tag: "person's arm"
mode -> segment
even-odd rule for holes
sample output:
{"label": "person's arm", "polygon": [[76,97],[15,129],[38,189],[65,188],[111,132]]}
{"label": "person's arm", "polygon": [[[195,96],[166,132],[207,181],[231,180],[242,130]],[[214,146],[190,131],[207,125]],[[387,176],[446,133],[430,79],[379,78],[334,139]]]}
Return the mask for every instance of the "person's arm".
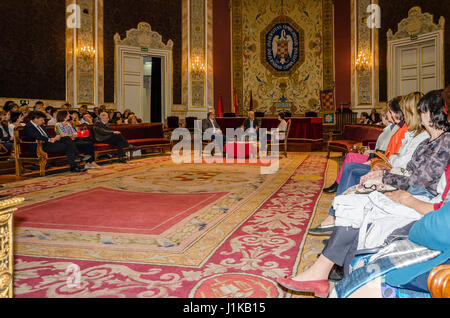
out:
{"label": "person's arm", "polygon": [[26,126],[24,130],[24,132],[26,136],[36,140],[40,140],[45,142],[49,142],[50,140],[50,138],[48,138],[42,135],[37,129],[37,128],[30,126]]}
{"label": "person's arm", "polygon": [[413,209],[419,213],[425,215],[434,211],[435,211],[435,204],[426,202],[419,200],[409,193],[405,191],[401,190],[389,193],[384,194],[393,201],[401,204]]}
{"label": "person's arm", "polygon": [[410,186],[410,177],[391,173],[389,171],[385,171],[383,176],[382,178],[382,182],[387,185],[391,186],[397,189],[406,191]]}

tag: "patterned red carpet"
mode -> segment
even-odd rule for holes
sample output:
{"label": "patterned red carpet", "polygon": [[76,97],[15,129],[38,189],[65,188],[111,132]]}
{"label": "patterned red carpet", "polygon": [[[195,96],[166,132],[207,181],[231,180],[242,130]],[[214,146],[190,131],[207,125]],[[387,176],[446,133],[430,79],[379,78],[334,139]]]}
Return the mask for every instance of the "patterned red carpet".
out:
{"label": "patterned red carpet", "polygon": [[[98,226],[99,215],[90,216],[86,211],[71,223],[70,214],[62,213],[58,219],[58,199],[77,201],[77,195],[83,197],[88,187],[85,183],[64,191],[59,196],[45,200],[43,196],[49,192],[34,193],[27,198],[29,203],[18,212],[17,245],[15,263],[15,297],[236,297],[240,298],[291,297],[275,283],[275,278],[292,274],[297,268],[308,226],[322,189],[328,161],[323,155],[292,155],[280,161],[280,170],[277,174],[261,176],[257,166],[215,165],[184,165],[176,167],[170,162],[148,161],[125,174],[121,171],[99,182],[91,182],[90,189],[104,190],[101,186],[129,191],[140,192],[137,199],[142,204],[154,194],[163,191],[185,195],[196,193],[197,197],[189,196],[190,200],[170,208],[153,220],[146,219],[145,215],[128,222],[128,231],[102,231],[98,228],[88,230],[73,225]],[[177,213],[181,216],[158,233],[130,232],[129,228],[147,229],[161,224],[164,218]],[[110,225],[117,229],[125,218],[124,205],[117,204],[117,211],[109,216],[117,220]],[[166,189],[156,175],[165,170],[172,172],[166,175]],[[127,215],[133,219],[133,213],[144,213],[134,205]],[[47,206],[40,219],[38,204]],[[196,204],[198,210],[186,212],[187,207]],[[148,185],[147,192],[141,191],[141,181]],[[100,215],[107,217],[107,209]],[[133,196],[132,192],[119,194]],[[108,202],[110,211],[114,203]],[[38,222],[54,224],[49,226]],[[189,193],[181,193],[183,188]],[[162,202],[167,202],[161,194]]]}

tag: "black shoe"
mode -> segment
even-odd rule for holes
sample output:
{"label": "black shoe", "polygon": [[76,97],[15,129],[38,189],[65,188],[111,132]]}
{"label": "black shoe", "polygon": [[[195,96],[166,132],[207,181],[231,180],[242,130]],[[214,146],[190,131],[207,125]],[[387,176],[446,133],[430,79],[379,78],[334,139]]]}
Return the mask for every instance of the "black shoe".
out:
{"label": "black shoe", "polygon": [[323,192],[328,193],[336,193],[338,188],[338,184],[339,185],[337,182],[333,182],[335,183],[331,186],[327,188],[323,189]]}
{"label": "black shoe", "polygon": [[121,163],[126,164],[127,162],[128,161],[124,158],[119,158],[118,162]]}
{"label": "black shoe", "polygon": [[343,267],[337,266],[339,265],[334,265],[329,275],[328,280],[333,282],[337,282],[341,281],[344,277],[344,271]]}
{"label": "black shoe", "polygon": [[334,229],[334,225],[329,225],[325,226],[319,226],[315,228],[312,228],[307,232],[312,235],[323,236],[331,236],[331,233],[332,235]]}
{"label": "black shoe", "polygon": [[69,170],[73,173],[79,173],[87,171],[87,170],[78,166],[74,166],[76,167],[73,167]]}

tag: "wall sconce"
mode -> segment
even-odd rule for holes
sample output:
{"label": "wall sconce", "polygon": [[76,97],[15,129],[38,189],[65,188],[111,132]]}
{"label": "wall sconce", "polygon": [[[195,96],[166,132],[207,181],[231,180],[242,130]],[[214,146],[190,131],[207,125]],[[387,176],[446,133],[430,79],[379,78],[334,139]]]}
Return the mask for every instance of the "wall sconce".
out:
{"label": "wall sconce", "polygon": [[363,51],[360,51],[358,56],[356,60],[356,67],[357,71],[362,72],[366,72],[370,70],[370,55]]}
{"label": "wall sconce", "polygon": [[204,74],[206,70],[206,67],[203,61],[203,58],[199,55],[195,55],[192,57],[191,66],[191,72],[195,75],[199,76]]}
{"label": "wall sconce", "polygon": [[91,46],[89,45],[85,45],[83,46],[77,50],[77,55],[83,58],[94,58],[96,54],[96,50]]}

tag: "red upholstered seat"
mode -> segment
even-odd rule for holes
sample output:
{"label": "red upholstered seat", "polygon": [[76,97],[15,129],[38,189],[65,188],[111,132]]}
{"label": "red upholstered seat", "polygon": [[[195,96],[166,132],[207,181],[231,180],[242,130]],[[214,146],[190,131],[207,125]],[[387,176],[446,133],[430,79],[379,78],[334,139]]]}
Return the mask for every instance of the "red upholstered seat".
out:
{"label": "red upholstered seat", "polygon": [[170,144],[170,140],[165,138],[148,138],[146,139],[140,139],[128,140],[129,143],[135,146],[140,146],[153,145],[167,144]]}
{"label": "red upholstered seat", "polygon": [[357,143],[357,141],[351,140],[338,140],[336,141],[330,142],[330,144],[329,145],[335,148],[340,148],[344,150],[342,151],[350,152],[355,144]]}

